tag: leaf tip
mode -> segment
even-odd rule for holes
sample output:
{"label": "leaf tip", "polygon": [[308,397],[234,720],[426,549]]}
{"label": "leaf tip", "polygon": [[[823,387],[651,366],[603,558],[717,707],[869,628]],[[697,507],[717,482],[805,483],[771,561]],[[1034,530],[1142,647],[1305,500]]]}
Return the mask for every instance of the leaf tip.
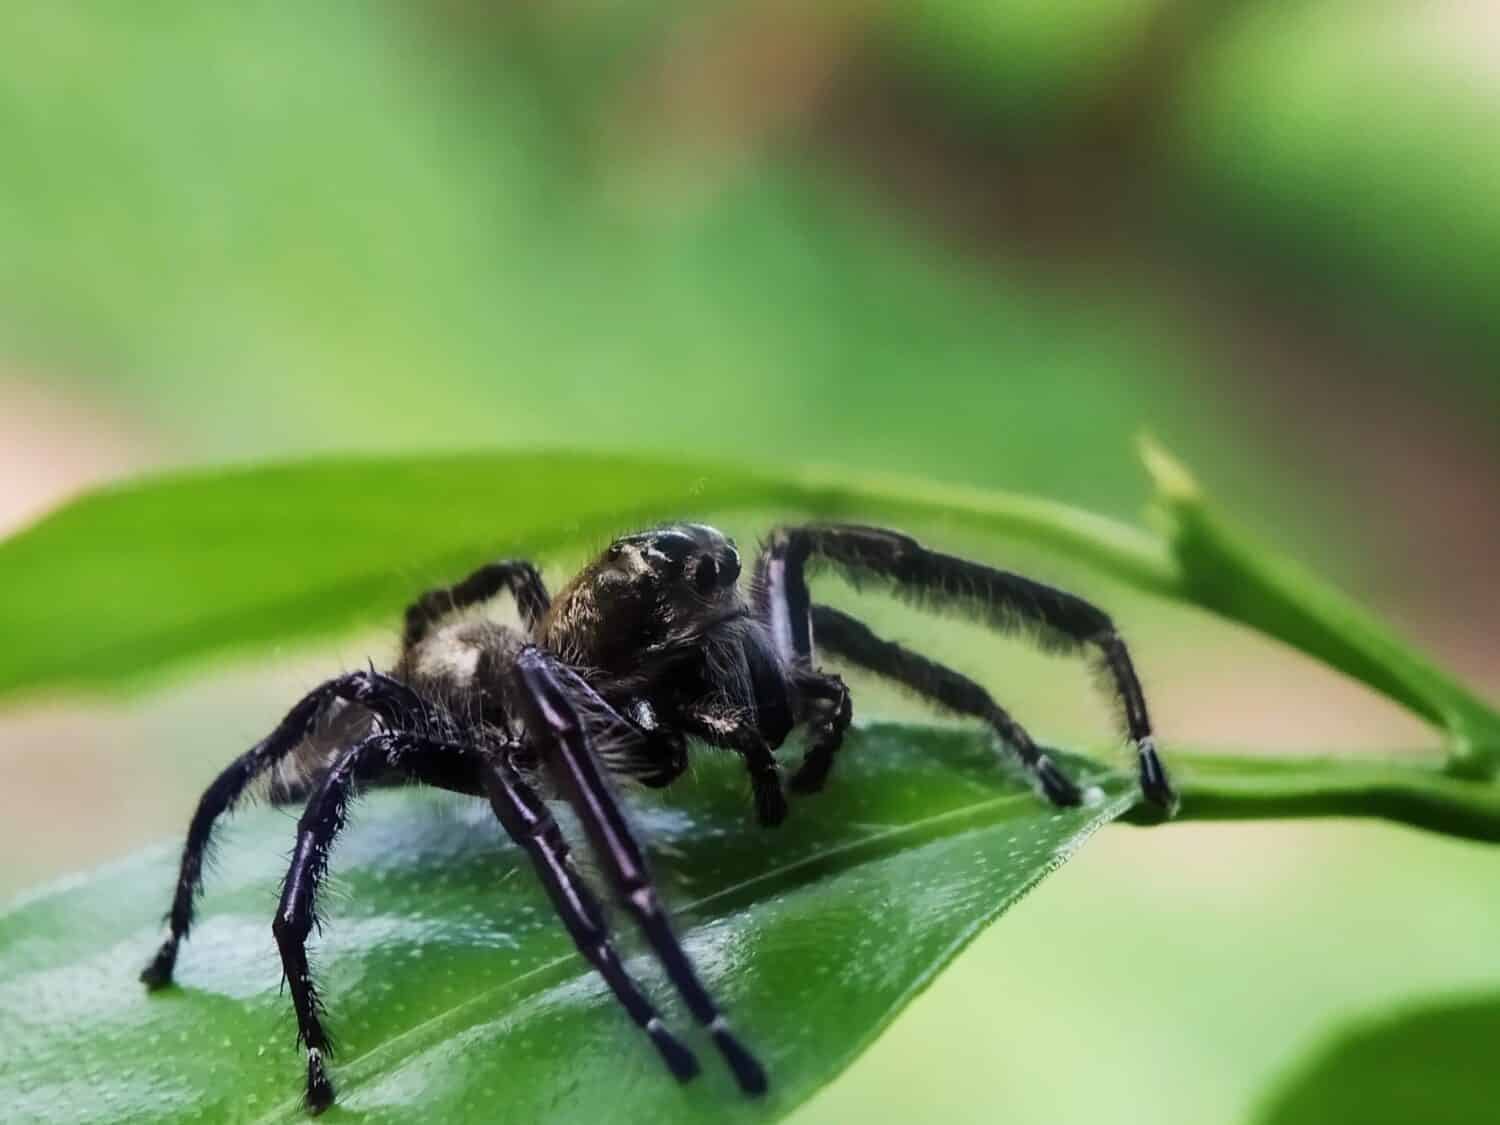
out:
{"label": "leaf tip", "polygon": [[1199,484],[1188,468],[1148,432],[1141,432],[1137,438],[1137,448],[1138,454],[1160,497],[1172,505],[1201,501],[1202,493]]}

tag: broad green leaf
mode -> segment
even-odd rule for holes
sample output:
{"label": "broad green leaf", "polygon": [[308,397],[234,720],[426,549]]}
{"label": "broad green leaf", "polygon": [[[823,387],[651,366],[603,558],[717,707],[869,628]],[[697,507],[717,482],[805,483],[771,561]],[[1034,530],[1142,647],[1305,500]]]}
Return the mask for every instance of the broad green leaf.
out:
{"label": "broad green leaf", "polygon": [[543,556],[564,547],[599,547],[609,535],[660,519],[745,508],[896,521],[919,514],[1016,532],[1114,567],[1141,582],[1164,582],[1165,552],[1141,532],[1083,513],[1024,497],[865,480],[857,484],[805,475],[773,476],[708,462],[525,453],[417,458],[356,458],[151,478],[87,495],[0,546],[0,613],[8,643],[0,648],[0,696],[43,687],[107,686],[213,653],[333,633],[362,624],[389,626],[402,606],[426,585],[450,582],[478,563],[507,555]]}
{"label": "broad green leaf", "polygon": [[1494,1046],[1500,1039],[1500,995],[1492,994],[1452,998],[1410,1007],[1340,1029],[1331,1040],[1301,1063],[1265,1104],[1256,1118],[1257,1125],[1320,1125],[1331,1122],[1358,1122],[1362,1125],[1463,1125],[1494,1120],[1500,1103],[1500,1074],[1495,1069]]}
{"label": "broad green leaf", "polygon": [[500,453],[420,458],[351,458],[148,478],[86,495],[0,545],[0,619],[8,640],[0,650],[0,697],[44,689],[118,686],[206,656],[370,625],[390,627],[402,605],[428,584],[452,582],[469,568],[502,555],[542,557],[597,548],[609,535],[657,520],[714,513],[747,512],[933,526],[1012,537],[1095,567],[1144,591],[1200,606],[1309,653],[1448,729],[1454,764],[1471,775],[1488,776],[1500,761],[1500,714],[1339,592],[1239,531],[1211,506],[1186,470],[1149,441],[1143,449],[1168,534],[1161,537],[1067,506],[1020,495],[879,476],[789,470],[769,473],[713,462],[569,453]]}
{"label": "broad green leaf", "polygon": [[[677,1086],[569,945],[519,851],[504,841],[483,803],[409,791],[373,793],[363,802],[333,859],[334,885],[314,955],[329,998],[343,1115],[367,1121],[613,1121],[774,1120],[842,1069],[977,933],[1135,798],[1129,781],[1069,755],[1070,767],[1102,788],[1094,808],[1054,811],[998,765],[991,741],[970,731],[886,725],[855,732],[828,792],[799,802],[786,826],[769,832],[750,823],[744,776],[733,759],[705,754],[691,775],[664,796],[638,799],[636,813],[686,944],[741,1030],[763,1055],[775,1085],[765,1104],[740,1097],[701,1034],[691,1034],[706,1073],[688,1087]],[[175,847],[167,845],[22,899],[0,921],[0,1042],[6,1043],[0,1098],[8,1116],[40,1121],[296,1121],[303,1070],[268,922],[294,827],[286,813],[260,809],[242,816],[225,838],[194,937],[183,949],[176,990],[148,996],[134,977],[154,946],[174,873]],[[690,1026],[653,964],[637,951],[629,963],[679,1028]],[[1027,1017],[996,1013],[996,1038]]]}

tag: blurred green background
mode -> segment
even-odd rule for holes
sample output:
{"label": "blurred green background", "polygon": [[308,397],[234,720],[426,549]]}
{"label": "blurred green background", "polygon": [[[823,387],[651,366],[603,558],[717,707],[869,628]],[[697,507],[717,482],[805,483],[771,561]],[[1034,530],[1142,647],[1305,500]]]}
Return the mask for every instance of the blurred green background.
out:
{"label": "blurred green background", "polygon": [[[1139,0],[791,4],[785,1],[479,4],[471,0],[207,6],[170,1],[145,7],[58,2],[8,10],[0,59],[0,530],[11,530],[83,485],[145,468],[349,451],[556,445],[719,454],[756,463],[821,463],[1034,492],[1133,519],[1147,492],[1130,444],[1143,429],[1164,438],[1256,529],[1333,574],[1493,697],[1500,693],[1493,580],[1500,541],[1500,18],[1488,4],[1334,0],[1228,3]],[[1112,829],[987,934],[865,1057],[797,1116],[800,1125],[865,1121],[1248,1121],[1277,1077],[1348,1017],[1500,983],[1500,854],[1391,827],[1330,823]],[[0,714],[0,892],[7,893],[177,832],[206,779],[322,670],[388,652],[384,634],[236,666],[129,701],[39,701]],[[1431,744],[1429,731],[1324,671],[1221,625],[1126,594],[1065,564],[1019,549],[1007,561],[1078,586],[1111,606],[1131,630],[1170,741],[1318,750]],[[956,653],[1045,735],[1098,740],[1098,709],[1079,711],[1084,674],[882,609],[907,635]]]}

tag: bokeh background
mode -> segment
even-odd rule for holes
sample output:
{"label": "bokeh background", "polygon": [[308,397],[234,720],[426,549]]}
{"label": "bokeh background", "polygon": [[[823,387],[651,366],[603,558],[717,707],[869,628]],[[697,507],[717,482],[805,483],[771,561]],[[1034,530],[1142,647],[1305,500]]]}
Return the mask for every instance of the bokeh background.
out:
{"label": "bokeh background", "polygon": [[[1499,697],[1500,383],[1500,10],[1481,0],[1018,0],[591,2],[582,0],[196,4],[11,6],[0,46],[0,528],[11,531],[85,485],[152,468],[357,451],[565,445],[829,465],[1034,492],[1133,520],[1147,495],[1131,443],[1148,430],[1181,454],[1244,521],[1380,610],[1492,698]],[[1343,1021],[1407,1001],[1500,985],[1500,852],[1387,826],[1336,822],[1111,829],[982,938],[848,1073],[797,1114],[798,1125],[853,1120],[1230,1122],[1249,1118],[1272,1082]],[[377,634],[217,667],[136,698],[13,703],[0,716],[0,887],[4,895],[177,832],[206,779],[319,673],[389,651]],[[1432,732],[1332,675],[1225,625],[1149,602],[1020,547],[1008,561],[1081,586],[1129,624],[1170,742],[1316,750],[1430,746]],[[948,627],[905,621],[906,634],[948,647],[1046,735],[1099,740],[1104,722],[1076,703],[1087,677]]]}

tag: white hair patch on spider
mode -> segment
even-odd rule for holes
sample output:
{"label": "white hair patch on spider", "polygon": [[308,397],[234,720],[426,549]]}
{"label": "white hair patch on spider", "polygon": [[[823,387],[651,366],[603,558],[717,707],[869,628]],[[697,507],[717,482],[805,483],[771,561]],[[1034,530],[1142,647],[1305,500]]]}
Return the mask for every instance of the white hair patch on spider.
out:
{"label": "white hair patch on spider", "polygon": [[416,652],[414,667],[417,674],[429,679],[463,682],[474,680],[482,653],[482,646],[463,624],[439,630],[422,642]]}

